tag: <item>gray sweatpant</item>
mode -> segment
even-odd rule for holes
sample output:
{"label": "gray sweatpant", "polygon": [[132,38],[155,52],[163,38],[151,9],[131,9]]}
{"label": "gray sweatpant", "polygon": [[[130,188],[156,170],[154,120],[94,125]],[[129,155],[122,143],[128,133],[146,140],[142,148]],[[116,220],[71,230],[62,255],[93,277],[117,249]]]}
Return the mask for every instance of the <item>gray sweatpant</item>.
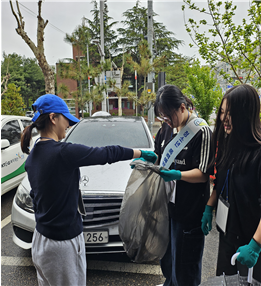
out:
{"label": "gray sweatpant", "polygon": [[86,267],[87,269],[85,251],[85,245],[83,233],[74,238],[69,240],[59,241],[49,239],[42,235],[35,229],[33,236],[32,247],[32,259],[36,269],[39,286],[86,286]]}

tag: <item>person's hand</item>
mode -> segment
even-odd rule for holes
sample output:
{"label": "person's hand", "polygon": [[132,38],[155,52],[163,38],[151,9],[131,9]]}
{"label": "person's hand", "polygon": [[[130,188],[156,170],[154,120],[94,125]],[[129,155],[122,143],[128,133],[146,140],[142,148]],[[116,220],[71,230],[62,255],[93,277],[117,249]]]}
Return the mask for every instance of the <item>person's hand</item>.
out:
{"label": "person's hand", "polygon": [[[141,160],[145,162],[148,162],[143,158],[135,158],[132,162],[136,161],[137,160]],[[131,169],[134,169],[135,165],[131,165]]]}
{"label": "person's hand", "polygon": [[242,264],[245,265],[249,268],[251,268],[256,264],[260,254],[261,250],[261,246],[253,239],[252,238],[250,242],[248,245],[240,246],[236,252],[240,252],[241,253],[237,256],[237,260]]}
{"label": "person's hand", "polygon": [[207,205],[206,204],[205,209],[201,222],[202,222],[201,226],[202,232],[203,230],[204,235],[208,235],[212,228],[212,222],[213,214],[212,214],[214,207]]}
{"label": "person's hand", "polygon": [[174,180],[180,180],[181,178],[181,172],[178,170],[161,170],[160,173],[160,175],[166,182]]}
{"label": "person's hand", "polygon": [[143,159],[141,158],[146,159],[144,160],[150,162],[154,164],[155,163],[157,159],[157,155],[152,151],[147,151],[141,150],[141,155],[139,159]]}

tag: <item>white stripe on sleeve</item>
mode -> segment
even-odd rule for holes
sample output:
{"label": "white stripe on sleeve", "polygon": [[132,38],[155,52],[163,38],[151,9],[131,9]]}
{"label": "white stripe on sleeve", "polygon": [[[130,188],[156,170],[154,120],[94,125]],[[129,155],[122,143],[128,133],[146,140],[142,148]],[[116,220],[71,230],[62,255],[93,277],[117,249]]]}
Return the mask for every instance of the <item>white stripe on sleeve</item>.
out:
{"label": "white stripe on sleeve", "polygon": [[202,136],[201,151],[199,169],[204,173],[206,173],[209,160],[210,151],[211,139],[211,133],[210,128],[206,126],[202,128]]}

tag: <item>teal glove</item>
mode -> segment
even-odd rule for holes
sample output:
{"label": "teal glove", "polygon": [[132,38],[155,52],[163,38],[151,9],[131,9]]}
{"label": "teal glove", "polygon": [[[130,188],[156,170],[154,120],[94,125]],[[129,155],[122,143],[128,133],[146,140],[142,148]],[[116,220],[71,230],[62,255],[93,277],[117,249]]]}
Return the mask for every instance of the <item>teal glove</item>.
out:
{"label": "teal glove", "polygon": [[[148,162],[143,158],[137,158],[132,161],[133,162],[137,160],[141,160],[145,162]],[[135,165],[131,165],[131,169],[134,169]]]}
{"label": "teal glove", "polygon": [[160,173],[160,175],[166,182],[174,180],[180,180],[181,178],[181,172],[178,170],[161,170]]}
{"label": "teal glove", "polygon": [[253,239],[251,239],[250,243],[247,245],[242,246],[238,248],[237,252],[241,252],[240,253],[237,258],[237,259],[241,264],[245,265],[249,268],[251,268],[256,264],[259,257],[259,255],[261,251],[261,246]]}
{"label": "teal glove", "polygon": [[155,163],[157,159],[157,155],[152,151],[147,151],[141,150],[141,155],[139,159],[143,158],[146,161],[150,162],[154,164]]}
{"label": "teal glove", "polygon": [[204,235],[208,235],[212,228],[212,222],[213,214],[212,214],[214,207],[206,205],[205,208],[201,222],[202,222],[201,226],[202,232],[203,230]]}

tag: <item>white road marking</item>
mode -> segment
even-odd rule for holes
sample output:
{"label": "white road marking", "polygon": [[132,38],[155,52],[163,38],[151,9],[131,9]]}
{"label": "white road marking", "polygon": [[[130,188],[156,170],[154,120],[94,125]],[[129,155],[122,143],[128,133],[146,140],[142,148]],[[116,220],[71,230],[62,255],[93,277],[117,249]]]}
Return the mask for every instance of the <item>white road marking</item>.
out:
{"label": "white road marking", "polygon": [[17,257],[1,256],[1,265],[10,266],[33,266],[32,258],[30,257]]}
{"label": "white road marking", "polygon": [[11,222],[11,215],[9,215],[9,216],[2,220],[1,223],[1,229]]}
{"label": "white road marking", "polygon": [[112,271],[123,272],[138,273],[156,275],[162,275],[162,273],[160,265],[141,264],[129,263],[101,261],[97,261],[89,260],[91,261],[87,261],[87,267],[88,269],[97,270]]}
{"label": "white road marking", "polygon": [[[159,265],[142,264],[128,263],[117,262],[99,261],[89,260],[91,261],[87,261],[87,268],[90,270],[98,270],[109,271],[124,272],[144,274],[158,275],[162,275],[161,269]],[[10,266],[33,266],[33,263],[31,257],[14,257],[2,256],[1,259],[1,265]]]}

